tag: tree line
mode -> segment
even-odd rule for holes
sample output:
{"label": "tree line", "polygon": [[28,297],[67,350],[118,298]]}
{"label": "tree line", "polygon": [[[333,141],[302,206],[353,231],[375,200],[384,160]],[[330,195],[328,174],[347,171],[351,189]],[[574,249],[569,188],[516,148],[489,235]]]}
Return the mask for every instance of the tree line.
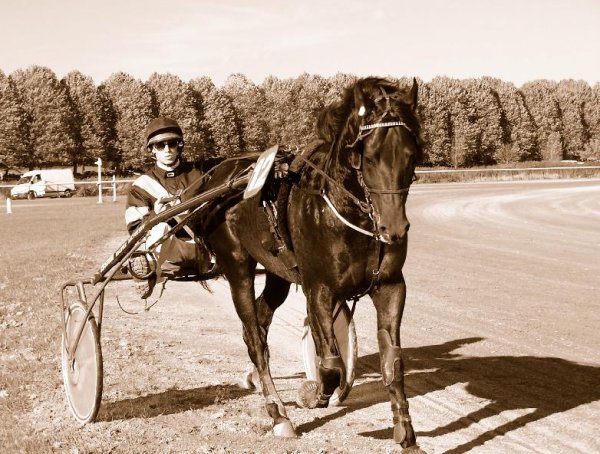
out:
{"label": "tree line", "polygon": [[[51,165],[78,166],[91,164],[99,157],[115,171],[139,170],[149,163],[150,156],[143,145],[143,132],[148,120],[159,115],[169,116],[180,122],[185,134],[187,158],[194,161],[235,155],[243,152],[260,151],[276,143],[303,146],[314,137],[314,125],[321,109],[339,97],[344,87],[356,80],[354,75],[340,73],[328,78],[304,73],[296,78],[280,79],[270,75],[260,84],[255,84],[242,74],[233,74],[219,88],[206,76],[185,82],[175,75],[154,73],[145,82],[118,71],[97,86],[91,78],[75,70],[59,80],[51,68],[32,66],[7,75],[0,70],[0,158],[6,165],[31,169]],[[488,77],[461,80],[438,76],[430,82],[419,81],[419,107],[424,143],[424,166],[462,167],[535,160],[557,161],[563,159],[600,160],[600,84],[590,87],[585,81],[567,80],[558,81],[536,80],[517,88],[511,83]],[[401,84],[410,85],[413,79],[403,77],[396,80]]]}

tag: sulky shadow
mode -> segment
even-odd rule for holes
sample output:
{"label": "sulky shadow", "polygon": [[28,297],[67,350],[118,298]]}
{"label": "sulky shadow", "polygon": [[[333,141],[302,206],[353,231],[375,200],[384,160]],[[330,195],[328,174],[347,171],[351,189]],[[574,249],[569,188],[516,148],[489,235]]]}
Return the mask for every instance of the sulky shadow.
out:
{"label": "sulky shadow", "polygon": [[134,418],[150,418],[158,416],[178,413],[201,408],[220,403],[226,405],[228,401],[240,398],[253,392],[232,384],[222,385],[183,390],[175,389],[168,390],[160,393],[112,402],[103,403],[100,409],[97,421],[105,421],[122,420]]}

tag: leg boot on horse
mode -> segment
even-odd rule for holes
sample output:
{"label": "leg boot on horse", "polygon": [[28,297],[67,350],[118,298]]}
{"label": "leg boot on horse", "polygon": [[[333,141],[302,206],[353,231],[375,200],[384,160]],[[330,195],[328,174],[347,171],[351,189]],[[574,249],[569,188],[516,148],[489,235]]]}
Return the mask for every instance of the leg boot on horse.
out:
{"label": "leg boot on horse", "polygon": [[400,340],[400,325],[403,312],[406,292],[405,285],[396,286],[382,286],[370,293],[377,311],[378,325],[377,335],[380,354],[381,371],[383,384],[388,390],[390,397],[394,429],[393,435],[394,441],[403,447],[403,453],[425,453],[418,447],[409,412],[409,406],[404,387],[404,370]]}

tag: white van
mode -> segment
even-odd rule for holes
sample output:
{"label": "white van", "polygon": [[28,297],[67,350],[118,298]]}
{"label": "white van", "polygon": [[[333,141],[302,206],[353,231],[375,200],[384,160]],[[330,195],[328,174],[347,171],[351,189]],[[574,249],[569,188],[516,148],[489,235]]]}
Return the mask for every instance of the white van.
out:
{"label": "white van", "polygon": [[50,169],[46,170],[34,170],[24,173],[15,186],[11,190],[11,199],[23,198],[32,199],[42,197],[71,197],[75,190],[74,179],[72,169]]}

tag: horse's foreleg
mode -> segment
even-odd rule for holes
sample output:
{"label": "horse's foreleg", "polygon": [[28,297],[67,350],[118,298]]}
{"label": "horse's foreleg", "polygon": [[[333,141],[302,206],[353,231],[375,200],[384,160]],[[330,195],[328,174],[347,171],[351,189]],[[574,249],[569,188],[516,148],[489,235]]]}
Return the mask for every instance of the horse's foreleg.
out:
{"label": "horse's foreleg", "polygon": [[371,293],[372,298],[377,311],[377,317],[378,331],[377,335],[380,353],[382,379],[390,395],[394,427],[394,441],[404,448],[411,448],[411,452],[421,452],[416,446],[416,437],[413,429],[409,412],[409,407],[404,388],[404,367],[401,353],[400,332],[400,327],[406,295],[406,287],[404,282],[392,285],[383,285]]}
{"label": "horse's foreleg", "polygon": [[341,396],[345,396],[349,391],[346,375],[346,368],[338,350],[333,329],[333,312],[334,302],[328,288],[321,288],[307,294],[308,316],[317,352],[320,358],[319,369],[320,383],[308,381],[304,382],[298,393],[297,401],[302,407],[317,408],[327,407],[330,399],[335,390],[339,387]]}

